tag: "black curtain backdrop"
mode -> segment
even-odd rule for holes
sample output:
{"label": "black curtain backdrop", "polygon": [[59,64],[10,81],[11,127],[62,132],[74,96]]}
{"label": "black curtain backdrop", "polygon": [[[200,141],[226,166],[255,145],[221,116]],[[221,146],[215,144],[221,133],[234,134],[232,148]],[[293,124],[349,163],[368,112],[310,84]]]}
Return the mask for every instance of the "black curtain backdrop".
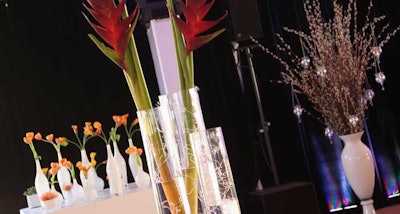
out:
{"label": "black curtain backdrop", "polygon": [[[34,184],[35,169],[32,153],[22,139],[27,131],[41,132],[43,136],[52,133],[58,136],[74,137],[70,125],[78,124],[80,132],[86,121],[101,121],[106,131],[113,125],[112,115],[130,113],[130,120],[136,117],[136,110],[121,70],[100,52],[87,36],[91,29],[82,16],[82,0],[62,0],[58,1],[42,0],[33,1],[17,0],[3,1],[0,4],[0,131],[2,137],[0,143],[2,175],[0,179],[0,213],[19,213],[19,209],[27,206],[23,191]],[[222,126],[242,212],[251,214],[259,211],[260,207],[254,207],[248,194],[255,189],[258,178],[266,188],[274,185],[272,174],[268,165],[265,142],[259,132],[260,124],[254,91],[246,56],[240,51],[241,75],[244,81],[242,89],[230,42],[234,40],[231,19],[229,17],[217,26],[227,28],[226,32],[195,52],[195,81],[198,86],[206,127]],[[281,69],[278,63],[257,48],[252,48],[254,67],[258,80],[265,118],[270,123],[269,132],[280,182],[311,181],[315,184],[322,210],[327,211],[323,188],[325,178],[319,176],[320,154],[330,160],[334,159],[329,142],[323,135],[323,127],[310,119],[299,125],[293,112],[289,87],[277,83]],[[398,140],[399,136],[399,106],[397,99],[399,76],[396,59],[399,54],[399,36],[395,36],[384,49],[381,59],[381,66],[387,77],[384,92],[377,92],[375,103],[368,115],[368,122],[372,137],[380,154],[389,158],[395,167],[395,174],[399,176]],[[297,29],[305,27],[301,0],[258,0],[259,9],[264,35],[259,41],[271,48],[275,40],[274,34],[282,32],[282,25]],[[145,27],[140,23],[134,33],[152,100],[155,106],[159,93]],[[385,14],[394,27],[400,23],[399,6],[395,0],[374,1],[376,14]],[[42,156],[41,167],[48,167],[51,162],[57,160],[56,152],[49,144],[35,143],[36,150]],[[87,151],[96,151],[98,163],[106,158],[105,144],[97,139],[87,143]],[[81,159],[79,149],[70,145],[62,149],[62,155],[75,162]],[[217,0],[209,17],[219,17],[224,10],[229,10],[227,0]],[[378,207],[388,204],[379,188],[382,184],[377,182],[376,200]],[[121,150],[129,145],[123,136],[119,144]],[[323,149],[317,150],[312,143],[317,138]],[[105,167],[99,167],[98,174],[105,179]],[[135,145],[142,146],[140,135],[135,135]],[[251,42],[243,42],[239,46],[246,47]]]}

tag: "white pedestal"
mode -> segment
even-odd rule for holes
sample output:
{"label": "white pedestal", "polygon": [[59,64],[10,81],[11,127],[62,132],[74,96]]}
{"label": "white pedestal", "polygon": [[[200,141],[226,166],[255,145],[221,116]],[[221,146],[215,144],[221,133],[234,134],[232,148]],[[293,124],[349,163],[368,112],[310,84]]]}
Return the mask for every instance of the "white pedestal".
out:
{"label": "white pedestal", "polygon": [[[153,192],[151,188],[138,188],[135,183],[130,183],[121,196],[110,197],[109,189],[106,189],[100,191],[97,199],[93,201],[87,202],[82,201],[70,206],[64,206],[60,209],[50,213],[54,214],[77,214],[84,213],[107,214],[127,214],[136,213],[157,214],[157,208],[154,197]],[[42,207],[38,207],[32,209],[28,208],[24,208],[20,210],[20,214],[46,214]]]}
{"label": "white pedestal", "polygon": [[154,19],[150,21],[150,25],[147,31],[148,38],[151,51],[159,88],[161,94],[171,93],[176,92],[180,90],[179,78],[178,73],[178,66],[171,23],[169,18],[165,18],[163,19]]}

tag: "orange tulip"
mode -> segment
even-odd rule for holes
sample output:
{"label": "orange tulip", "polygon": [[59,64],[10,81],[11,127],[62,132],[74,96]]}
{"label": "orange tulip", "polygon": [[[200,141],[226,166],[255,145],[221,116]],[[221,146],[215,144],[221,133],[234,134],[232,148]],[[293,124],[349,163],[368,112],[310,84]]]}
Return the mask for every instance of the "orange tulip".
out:
{"label": "orange tulip", "polygon": [[42,140],[42,136],[40,132],[39,132],[35,134],[34,139],[39,140],[37,141],[41,141]]}
{"label": "orange tulip", "polygon": [[46,136],[46,140],[51,141],[55,140],[54,139],[54,135],[52,134],[50,134]]}
{"label": "orange tulip", "polygon": [[72,128],[74,133],[77,134],[78,134],[78,126],[76,125],[71,125],[71,129]]}

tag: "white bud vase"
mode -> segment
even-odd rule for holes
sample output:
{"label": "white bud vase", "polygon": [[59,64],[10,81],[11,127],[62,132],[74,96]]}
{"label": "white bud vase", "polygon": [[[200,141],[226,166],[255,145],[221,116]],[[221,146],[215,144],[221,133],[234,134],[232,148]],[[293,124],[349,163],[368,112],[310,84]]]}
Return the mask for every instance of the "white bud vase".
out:
{"label": "white bud vase", "polygon": [[107,152],[107,159],[106,170],[109,181],[109,185],[110,191],[111,196],[120,195],[122,195],[122,182],[121,175],[118,164],[116,162],[114,158],[112,152],[111,147],[108,143],[106,146]]}
{"label": "white bud vase", "polygon": [[[93,168],[91,168],[87,171],[90,171],[93,177],[94,175],[95,177],[95,187],[97,191],[100,191],[104,189],[104,180],[100,178],[97,174],[96,170]],[[90,163],[90,162],[85,149],[81,150],[81,161],[83,166],[88,167]],[[86,180],[86,178],[82,171],[81,173],[80,171],[80,177],[82,185],[83,186],[85,186]],[[89,175],[89,172],[88,173]]]}
{"label": "white bud vase", "polygon": [[[82,149],[81,152],[81,162],[83,166],[88,167],[90,162],[89,161],[87,154],[85,149]],[[80,179],[83,186],[84,186],[86,182],[86,178],[83,172],[81,170],[80,172]]]}
{"label": "white bud vase", "polygon": [[126,162],[124,158],[121,154],[119,150],[118,145],[116,141],[113,141],[114,154],[114,158],[116,162],[118,165],[121,175],[123,187],[126,188],[128,184],[127,173],[127,171]]}
{"label": "white bud vase", "polygon": [[96,180],[97,176],[93,173],[96,171],[88,171],[88,177],[87,175],[86,183],[83,189],[84,189],[84,194],[83,194],[85,202],[86,201],[91,201],[96,199],[98,195],[97,192],[95,185],[96,185]]}
{"label": "white bud vase", "polygon": [[70,191],[71,191],[71,192],[73,196],[74,200],[78,201],[82,199],[83,199],[83,193],[84,191],[82,186],[78,183],[76,178],[74,179],[73,180],[73,185]]}
{"label": "white bud vase", "polygon": [[[66,193],[63,189],[63,185],[71,183],[71,177],[69,171],[66,167],[60,165],[60,169],[58,170],[57,175],[58,184],[61,190],[61,192],[64,198],[66,198]],[[62,157],[61,153],[57,152],[58,159],[59,164],[62,158]]]}
{"label": "white bud vase", "polygon": [[[148,173],[144,172],[143,168],[143,164],[141,158],[141,157],[136,154],[133,153],[129,155],[128,162],[130,169],[136,184],[139,186],[137,187],[149,187],[150,183],[150,177]],[[128,138],[129,146],[133,146],[133,142],[132,139]]]}
{"label": "white bud vase", "polygon": [[53,192],[57,194],[58,195],[57,198],[57,206],[58,208],[61,207],[62,204],[64,199],[63,198],[62,194],[58,191],[56,190],[54,185],[52,185],[51,188],[51,192]]}
{"label": "white bud vase", "polygon": [[[41,165],[39,160],[37,158],[35,161],[36,169],[35,182],[35,186],[37,193],[39,197],[40,198],[42,194],[49,191],[50,189],[49,183],[46,176],[44,174],[41,169]],[[44,207],[44,205],[45,204],[41,203],[41,206]]]}
{"label": "white bud vase", "polygon": [[341,160],[344,171],[347,179],[352,189],[359,199],[360,199],[363,210],[363,214],[376,214],[373,204],[372,198],[374,189],[375,181],[375,175],[373,157],[370,150],[361,140],[363,132],[359,132],[353,134],[338,136],[344,141],[344,147],[341,153]]}

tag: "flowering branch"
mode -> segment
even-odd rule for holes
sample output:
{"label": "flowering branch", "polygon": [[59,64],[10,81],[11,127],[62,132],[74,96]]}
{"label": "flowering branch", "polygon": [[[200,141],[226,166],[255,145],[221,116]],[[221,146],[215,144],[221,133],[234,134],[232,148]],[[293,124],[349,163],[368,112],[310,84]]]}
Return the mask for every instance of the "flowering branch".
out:
{"label": "flowering branch", "polygon": [[281,35],[277,34],[278,42],[277,49],[286,54],[290,60],[285,61],[252,38],[253,42],[259,45],[264,51],[282,64],[287,73],[281,73],[284,83],[297,87],[298,91],[306,96],[313,105],[314,109],[322,115],[325,124],[339,135],[351,134],[363,130],[364,126],[363,122],[367,108],[372,102],[373,92],[368,83],[367,74],[370,68],[375,68],[375,81],[383,86],[385,77],[378,64],[383,45],[400,30],[400,26],[388,33],[386,24],[376,38],[375,34],[376,26],[384,17],[371,18],[372,1],[370,1],[365,22],[361,29],[357,25],[357,6],[355,0],[350,0],[346,9],[335,0],[333,2],[333,18],[325,21],[321,11],[319,1],[305,0],[304,8],[308,25],[309,34],[304,32],[286,28],[284,30],[299,37],[304,51],[301,55],[296,55],[289,44],[287,44]]}

